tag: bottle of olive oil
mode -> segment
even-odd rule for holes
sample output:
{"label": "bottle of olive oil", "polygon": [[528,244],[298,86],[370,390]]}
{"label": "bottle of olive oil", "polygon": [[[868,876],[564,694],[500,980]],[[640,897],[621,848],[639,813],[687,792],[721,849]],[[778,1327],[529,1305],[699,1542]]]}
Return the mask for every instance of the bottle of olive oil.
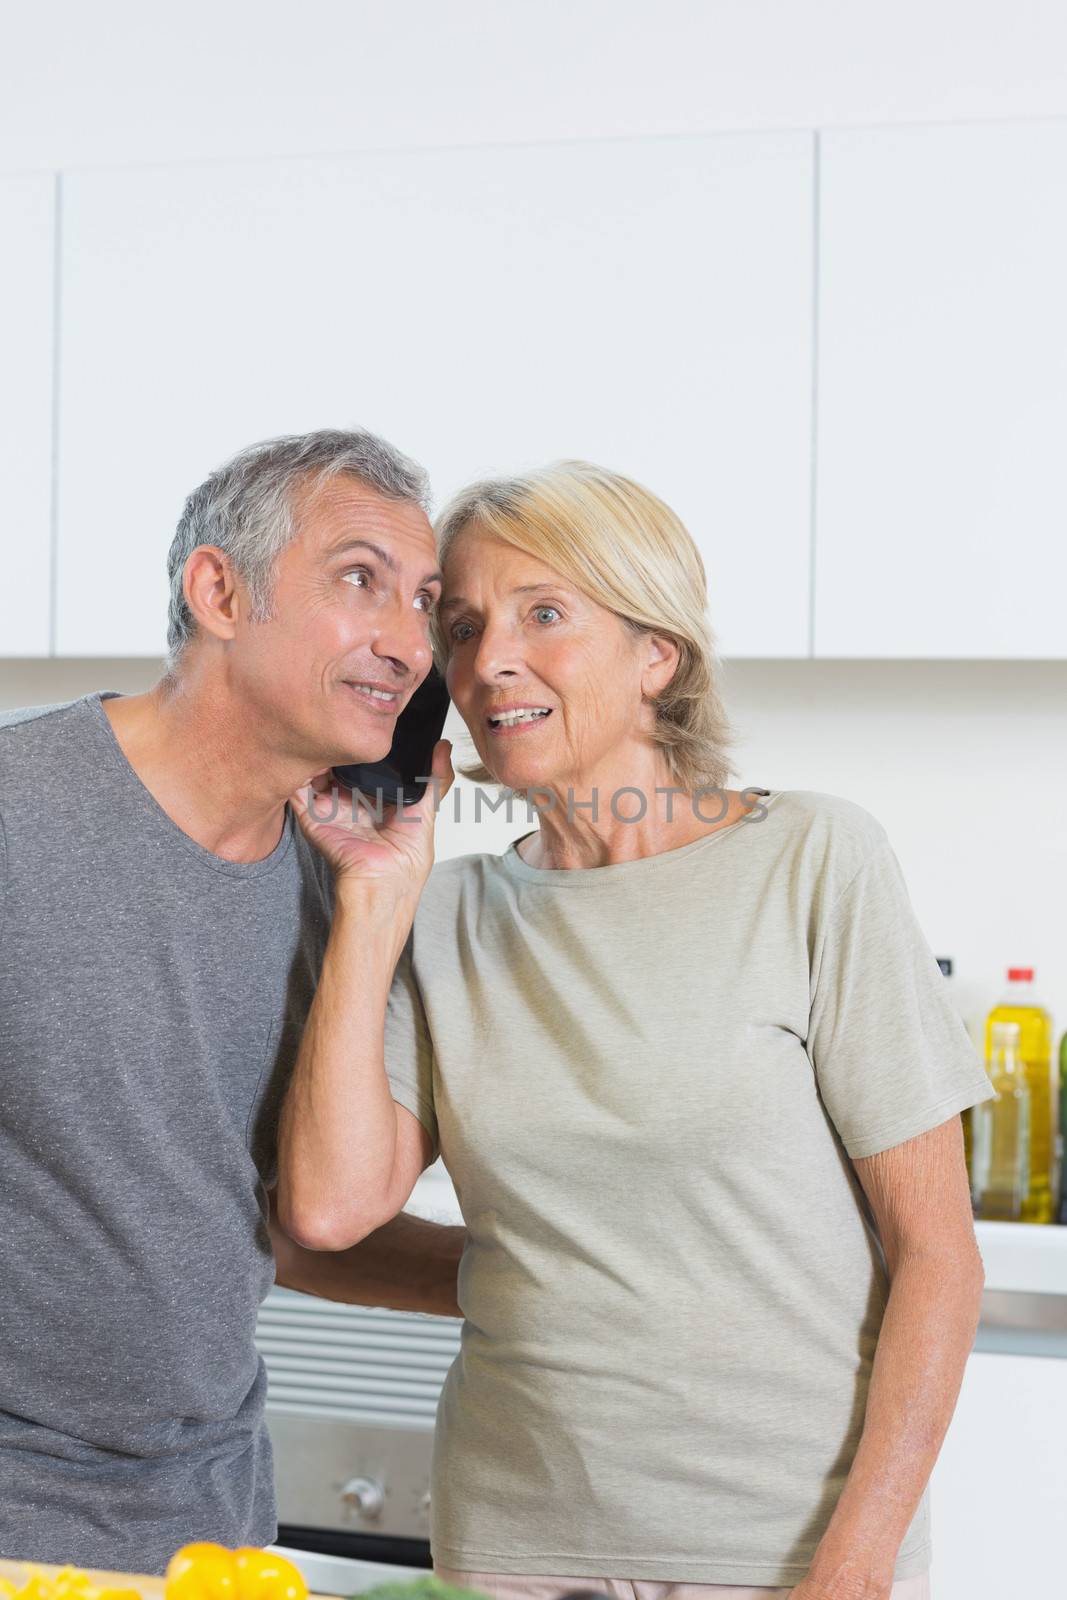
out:
{"label": "bottle of olive oil", "polygon": [[1051,1223],[1054,1213],[1053,1194],[1054,1142],[1058,1094],[1054,1092],[1052,1065],[1052,1027],[1049,1012],[1036,1000],[1033,968],[1008,968],[1006,990],[1000,1003],[991,1010],[987,1019],[985,1045],[987,1069],[992,1079],[993,1029],[998,1023],[1013,1022],[1019,1026],[1019,1051],[1025,1079],[1030,1092],[1029,1119],[1030,1140],[1028,1194],[1024,1197],[1019,1220],[1037,1223]]}
{"label": "bottle of olive oil", "polygon": [[1030,1158],[1031,1140],[1031,1094],[1020,1052],[1020,1024],[1001,1021],[991,1025],[991,1052],[987,1069],[997,1096],[970,1108],[972,1127],[972,1203],[974,1215],[982,1220],[1019,1221],[1031,1190]]}

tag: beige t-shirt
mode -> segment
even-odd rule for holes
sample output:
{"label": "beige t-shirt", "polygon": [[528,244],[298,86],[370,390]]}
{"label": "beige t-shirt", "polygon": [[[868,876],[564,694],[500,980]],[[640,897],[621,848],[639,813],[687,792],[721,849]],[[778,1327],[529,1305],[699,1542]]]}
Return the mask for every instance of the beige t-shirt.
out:
{"label": "beige t-shirt", "polygon": [[[460,1268],[461,1348],[441,1392],[432,1476],[432,1551],[448,1568],[777,1586],[801,1580],[841,1491],[862,1430],[867,1387],[887,1293],[885,1263],[870,1209],[850,1163],[922,1133],[994,1093],[920,928],[883,826],[859,805],[826,793],[774,790],[748,818],[659,856],[585,870],[531,868],[515,851],[463,856],[433,868],[394,980],[386,1021],[386,1063],[394,1095],[437,1137],[470,1233]],[[901,1547],[895,1578],[916,1576],[929,1566],[929,1504],[925,1494]]]}

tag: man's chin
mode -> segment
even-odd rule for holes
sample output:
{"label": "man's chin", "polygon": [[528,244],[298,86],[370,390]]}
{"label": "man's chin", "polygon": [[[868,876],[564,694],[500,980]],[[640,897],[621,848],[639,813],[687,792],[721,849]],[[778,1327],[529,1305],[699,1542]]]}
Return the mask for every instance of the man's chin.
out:
{"label": "man's chin", "polygon": [[334,761],[331,765],[375,764],[385,760],[391,751],[395,729],[395,721],[380,731],[362,725],[366,719],[360,719],[346,718],[339,729],[334,729],[334,738],[330,742],[348,753]]}

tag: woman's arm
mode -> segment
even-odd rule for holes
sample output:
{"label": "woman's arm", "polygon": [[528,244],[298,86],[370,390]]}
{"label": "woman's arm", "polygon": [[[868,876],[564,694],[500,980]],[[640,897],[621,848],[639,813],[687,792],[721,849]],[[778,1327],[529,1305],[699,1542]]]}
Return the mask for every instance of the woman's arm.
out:
{"label": "woman's arm", "polygon": [[891,1284],[872,1369],[862,1436],[843,1490],[815,1554],[808,1577],[792,1591],[794,1600],[889,1600],[898,1550],[928,1482],[954,1410],[979,1319],[984,1271],[975,1236],[960,1117],[883,1152],[854,1162],[856,1172],[870,1201],[885,1252]]}
{"label": "woman's arm", "polygon": [[[345,1250],[398,1214],[433,1152],[430,1137],[415,1117],[393,1100],[384,1060],[385,1016],[394,973],[414,921],[417,904],[433,861],[433,829],[436,810],[453,781],[449,740],[439,740],[433,750],[431,782],[419,802],[379,818],[345,790],[329,816],[321,814],[316,793],[296,793],[289,798],[303,832],[334,868],[334,906],[331,929],[316,992],[305,1023],[296,1063],[279,1121],[277,1213],[285,1233],[297,1244],[314,1250]],[[328,783],[336,798],[336,785],[328,773],[315,781]]]}
{"label": "woman's arm", "polygon": [[279,1122],[277,1211],[281,1226],[293,1241],[311,1250],[338,1251],[353,1245],[399,1213],[432,1155],[430,1137],[415,1117],[393,1100],[384,1064],[384,1017],[393,974],[413,920],[417,898],[358,880],[338,877],[331,931],[315,996],[304,1027],[300,1048]]}

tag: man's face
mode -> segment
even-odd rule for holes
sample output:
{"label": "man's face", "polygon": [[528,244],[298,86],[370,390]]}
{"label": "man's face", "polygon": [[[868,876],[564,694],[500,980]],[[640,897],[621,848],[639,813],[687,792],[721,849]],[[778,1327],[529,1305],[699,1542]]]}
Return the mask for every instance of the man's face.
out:
{"label": "man's face", "polygon": [[434,532],[424,512],[411,502],[387,499],[352,476],[339,476],[294,500],[297,535],[275,563],[274,618],[254,625],[243,618],[232,659],[242,700],[255,707],[291,754],[319,768],[349,761],[382,759],[391,746],[397,716],[432,666],[428,616],[440,597]]}

